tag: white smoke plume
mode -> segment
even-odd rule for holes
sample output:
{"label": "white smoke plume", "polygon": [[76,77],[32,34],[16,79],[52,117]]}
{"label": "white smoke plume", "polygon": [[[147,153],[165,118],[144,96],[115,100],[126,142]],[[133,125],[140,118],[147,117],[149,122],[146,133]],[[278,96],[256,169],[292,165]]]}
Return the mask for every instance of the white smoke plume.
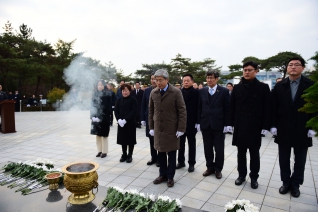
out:
{"label": "white smoke plume", "polygon": [[100,65],[99,61],[92,60],[91,58],[83,57],[83,55],[78,55],[64,71],[64,79],[70,87],[70,91],[63,96],[63,100],[55,104],[57,110],[69,111],[88,110],[94,110],[94,108],[91,108],[92,96],[97,87],[97,83],[103,76],[104,80],[108,81],[107,77],[107,73],[105,66]]}

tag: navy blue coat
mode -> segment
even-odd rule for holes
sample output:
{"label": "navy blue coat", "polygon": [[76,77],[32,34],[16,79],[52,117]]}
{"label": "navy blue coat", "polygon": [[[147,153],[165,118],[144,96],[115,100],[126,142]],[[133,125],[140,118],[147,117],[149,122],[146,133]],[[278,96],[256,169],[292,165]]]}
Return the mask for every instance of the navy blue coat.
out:
{"label": "navy blue coat", "polygon": [[209,99],[209,87],[205,87],[199,90],[200,100],[199,98],[198,115],[198,121],[200,124],[200,128],[203,129],[208,129],[209,125],[214,130],[222,130],[223,132],[224,126],[229,126],[229,90],[226,88],[222,87],[218,85],[216,90],[213,96],[214,96],[213,100],[210,104]]}
{"label": "navy blue coat", "polygon": [[148,112],[149,100],[150,94],[153,89],[152,85],[144,90],[144,92],[141,104],[140,117],[140,121],[146,121],[146,136],[148,137],[150,136],[149,131],[148,116]]}
{"label": "navy blue coat", "polygon": [[4,91],[0,91],[0,102],[3,101],[7,99],[7,95]]}

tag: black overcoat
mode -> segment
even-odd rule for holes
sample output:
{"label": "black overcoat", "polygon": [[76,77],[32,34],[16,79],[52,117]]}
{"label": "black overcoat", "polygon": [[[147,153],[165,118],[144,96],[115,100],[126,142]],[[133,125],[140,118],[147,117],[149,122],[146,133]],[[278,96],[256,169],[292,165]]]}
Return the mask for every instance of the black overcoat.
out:
{"label": "black overcoat", "polygon": [[112,111],[111,112],[112,95],[111,91],[107,89],[102,90],[104,91],[96,91],[93,96],[92,103],[92,107],[90,113],[90,118],[95,117],[99,118],[102,121],[98,122],[93,122],[92,120],[91,127],[91,134],[106,137],[108,137],[110,128],[110,115]]}
{"label": "black overcoat", "polygon": [[136,98],[135,98],[130,95],[127,97],[120,97],[117,101],[115,107],[115,116],[117,120],[121,119],[125,119],[127,123],[122,128],[118,123],[117,140],[117,144],[126,145],[132,145],[136,144],[136,122],[137,106],[137,102]]}
{"label": "black overcoat", "polygon": [[131,93],[131,95],[135,98],[136,98],[138,105],[136,118],[139,122],[139,119],[141,122],[140,118],[141,106],[144,93],[144,91],[140,89],[139,88],[138,94],[136,94],[136,90],[133,90]]}
{"label": "black overcoat", "polygon": [[242,78],[241,82],[233,87],[231,96],[230,101],[230,126],[234,126],[234,131],[233,136],[232,145],[246,147],[261,147],[261,130],[270,130],[270,113],[271,109],[270,98],[270,90],[268,85],[259,81],[255,78],[249,83]]}
{"label": "black overcoat", "polygon": [[292,147],[299,146],[308,147],[312,146],[312,138],[308,138],[307,134],[309,129],[306,126],[307,121],[309,121],[312,117],[317,116],[317,113],[307,113],[298,111],[298,109],[303,107],[306,102],[301,96],[303,93],[303,91],[315,83],[302,75],[300,82],[295,98],[294,102],[292,101],[290,85],[290,81],[288,77],[276,84],[272,92],[272,127],[277,127],[277,135],[275,139],[275,143]]}
{"label": "black overcoat", "polygon": [[186,129],[186,133],[190,135],[194,135],[197,133],[197,129],[195,128],[195,124],[198,124],[198,115],[197,117],[198,112],[199,94],[199,90],[195,89],[192,87],[191,87],[187,89],[183,88],[181,90],[184,101],[186,106],[187,118]]}

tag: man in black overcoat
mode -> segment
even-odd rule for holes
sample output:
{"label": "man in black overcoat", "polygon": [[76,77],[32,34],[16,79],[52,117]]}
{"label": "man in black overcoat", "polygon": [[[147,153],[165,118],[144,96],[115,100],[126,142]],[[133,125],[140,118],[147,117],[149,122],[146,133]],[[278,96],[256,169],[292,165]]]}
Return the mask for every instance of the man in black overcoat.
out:
{"label": "man in black overcoat", "polygon": [[135,84],[135,91],[134,89],[131,93],[132,96],[136,98],[138,104],[136,120],[136,126],[137,128],[141,128],[141,124],[140,115],[141,107],[144,91],[140,88],[140,84],[141,83],[137,82]]}
{"label": "man in black overcoat", "polygon": [[189,160],[188,161],[189,165],[188,172],[194,172],[194,166],[196,162],[196,135],[197,131],[196,127],[198,123],[197,118],[199,98],[199,91],[193,87],[194,79],[191,74],[185,74],[183,77],[183,86],[181,90],[186,107],[187,115],[187,125],[185,134],[180,137],[180,148],[178,151],[178,163],[175,169],[179,169],[185,166],[185,147],[186,137],[188,140],[188,156]]}
{"label": "man in black overcoat", "polygon": [[227,132],[228,123],[229,107],[229,93],[228,89],[220,86],[217,83],[219,79],[219,72],[214,70],[208,70],[206,74],[207,86],[199,90],[198,122],[198,131],[202,131],[207,170],[203,174],[203,176],[208,176],[214,173],[217,179],[222,179],[222,171],[224,163],[224,146],[225,134],[223,134]]}
{"label": "man in black overcoat", "polygon": [[159,167],[160,166],[158,157],[158,153],[157,150],[154,149],[154,137],[149,134],[149,128],[148,117],[148,113],[149,97],[151,92],[157,85],[156,86],[156,81],[154,76],[155,72],[152,72],[151,75],[151,86],[145,89],[142,100],[141,107],[140,116],[141,124],[145,126],[146,126],[146,137],[148,137],[149,138],[150,146],[151,159],[147,162],[147,165],[151,165],[156,163],[157,167]]}
{"label": "man in black overcoat", "polygon": [[21,97],[19,93],[17,92],[19,91],[15,91],[14,97],[15,103],[15,110],[16,112],[20,111],[20,103]]}
{"label": "man in black overcoat", "polygon": [[[308,148],[312,146],[312,138],[316,133],[305,125],[312,118],[318,115],[317,113],[307,113],[298,111],[298,109],[302,108],[306,102],[302,97],[303,94],[306,89],[314,84],[314,82],[302,75],[305,65],[304,59],[299,57],[294,57],[289,60],[287,68],[288,77],[276,84],[272,92],[272,124],[271,133],[276,136],[274,142],[278,144],[281,179],[283,184],[278,191],[282,194],[286,194],[291,188],[291,195],[294,197],[299,197],[300,193],[299,189],[299,185],[302,185],[304,180],[304,173]],[[294,169],[292,174],[290,164],[291,148],[293,148],[295,156]]]}
{"label": "man in black overcoat", "polygon": [[[268,85],[259,81],[256,77],[258,70],[258,66],[254,61],[249,61],[243,64],[243,76],[240,83],[234,86],[231,94],[230,103],[230,125],[234,127],[232,145],[237,146],[238,155],[237,153],[238,166],[237,168],[239,175],[235,182],[236,185],[241,185],[246,180],[247,170],[246,153],[249,148],[250,160],[250,169],[251,187],[254,189],[258,188],[258,184],[257,180],[259,176],[260,164],[260,159],[259,150],[261,146],[262,135],[265,135],[268,131],[270,127],[270,90]],[[227,130],[232,132],[232,129]]]}

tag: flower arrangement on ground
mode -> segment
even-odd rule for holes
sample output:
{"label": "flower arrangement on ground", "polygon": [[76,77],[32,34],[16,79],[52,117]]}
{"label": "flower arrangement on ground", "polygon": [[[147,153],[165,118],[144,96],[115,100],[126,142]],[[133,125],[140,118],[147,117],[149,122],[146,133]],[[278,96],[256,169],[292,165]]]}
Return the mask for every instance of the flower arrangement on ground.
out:
{"label": "flower arrangement on ground", "polygon": [[233,200],[225,205],[226,212],[259,212],[259,208],[250,203],[250,201],[248,200],[242,199],[244,200]]}
{"label": "flower arrangement on ground", "polygon": [[23,195],[25,195],[35,190],[44,186],[49,185],[44,177],[44,176],[50,173],[55,172],[62,172],[58,169],[54,169],[54,162],[47,159],[38,158],[37,160],[31,161],[20,162],[14,163],[16,162],[10,162],[0,169],[5,171],[0,174],[0,186],[6,185],[10,188],[19,188],[15,191],[17,192],[21,191]]}
{"label": "flower arrangement on ground", "polygon": [[130,209],[136,212],[144,211],[155,212],[171,212],[178,211],[182,206],[182,202],[178,199],[173,200],[168,197],[164,196],[159,196],[156,202],[155,195],[145,195],[144,193],[140,193],[135,189],[125,190],[115,186],[108,189],[106,197],[102,203],[102,204],[97,207],[93,212],[104,212],[108,210],[115,211],[121,211],[125,212]]}

